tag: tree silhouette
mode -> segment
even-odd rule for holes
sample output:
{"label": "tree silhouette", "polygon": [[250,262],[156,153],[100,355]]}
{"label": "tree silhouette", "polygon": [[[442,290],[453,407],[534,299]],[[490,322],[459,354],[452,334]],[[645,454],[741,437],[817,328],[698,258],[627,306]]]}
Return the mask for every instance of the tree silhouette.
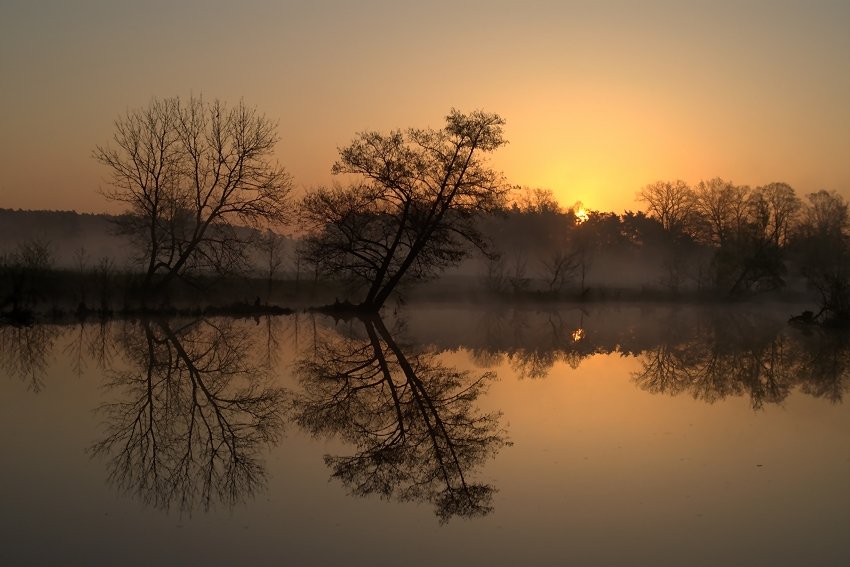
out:
{"label": "tree silhouette", "polygon": [[392,337],[380,318],[359,319],[366,337],[330,337],[319,345],[316,353],[300,362],[298,373],[304,392],[294,400],[295,421],[302,427],[316,435],[338,436],[356,446],[356,454],[349,456],[326,456],[325,461],[338,479],[357,496],[375,495],[402,500],[431,502],[441,523],[454,516],[468,517],[484,515],[492,511],[493,486],[471,480],[472,472],[506,444],[505,432],[499,428],[499,414],[479,414],[474,404],[493,375],[487,372],[477,378],[439,363],[433,354],[422,351],[406,352]]}
{"label": "tree silhouette", "polygon": [[694,215],[697,207],[694,191],[682,179],[674,182],[658,181],[646,186],[638,192],[637,198],[647,204],[648,212],[659,220],[664,230],[673,234],[688,233],[692,231]]}
{"label": "tree silhouette", "polygon": [[819,293],[820,311],[816,317],[823,315],[833,323],[845,325],[850,321],[850,215],[847,202],[838,194],[821,191],[808,195],[808,201],[793,246],[801,271],[809,283]]}
{"label": "tree silhouette", "polygon": [[226,271],[243,264],[247,233],[236,228],[235,223],[254,225],[259,222],[280,223],[287,217],[287,198],[291,188],[290,177],[270,160],[277,138],[275,124],[241,101],[232,108],[217,100],[210,103],[191,96],[187,101],[179,98],[154,99],[145,109],[129,111],[115,121],[114,146],[96,146],[94,158],[109,168],[111,188],[103,192],[108,199],[124,204],[129,208],[122,219],[122,230],[137,241],[145,267],[145,287],[162,286],[194,269]]}
{"label": "tree silhouette", "polygon": [[708,231],[707,239],[716,245],[722,247],[728,244],[730,240],[743,233],[747,221],[748,213],[747,203],[750,190],[747,186],[737,186],[730,182],[717,177],[706,181],[700,181],[696,188],[696,207],[705,220],[705,224]]}
{"label": "tree silhouette", "polygon": [[737,234],[732,247],[721,247],[717,258],[726,261],[727,267],[731,268],[732,284],[729,290],[729,296],[737,296],[755,289],[775,289],[784,285],[783,277],[786,272],[784,252],[788,236],[800,206],[800,202],[791,187],[783,183],[773,183],[750,191],[747,200],[747,217],[742,231]]}
{"label": "tree silhouette", "polygon": [[265,384],[265,368],[250,362],[251,343],[249,334],[225,320],[197,320],[174,325],[167,321],[128,323],[120,340],[131,368],[111,371],[108,386],[119,398],[98,408],[105,421],[106,436],[90,448],[92,455],[108,459],[110,481],[120,489],[136,496],[146,504],[166,509],[176,505],[181,511],[206,510],[218,503],[230,506],[253,495],[265,483],[265,473],[260,458],[263,447],[276,441],[283,426],[284,390]]}
{"label": "tree silhouette", "polygon": [[464,114],[452,109],[442,130],[413,129],[382,134],[375,132],[363,132],[348,146],[340,150],[340,160],[333,165],[333,173],[357,175],[364,183],[348,187],[322,188],[307,194],[301,205],[301,218],[307,233],[307,256],[327,271],[362,283],[366,288],[361,304],[364,309],[377,311],[404,278],[426,278],[457,262],[466,254],[469,242],[482,249],[485,245],[472,221],[474,214],[495,209],[501,205],[507,190],[500,175],[488,167],[484,157],[505,143],[502,134],[503,121],[498,115],[479,112]]}

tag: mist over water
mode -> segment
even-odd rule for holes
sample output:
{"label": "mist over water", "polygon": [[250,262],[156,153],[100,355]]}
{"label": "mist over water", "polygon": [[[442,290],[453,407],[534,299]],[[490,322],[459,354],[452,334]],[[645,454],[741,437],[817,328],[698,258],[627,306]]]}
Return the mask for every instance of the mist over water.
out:
{"label": "mist over water", "polygon": [[850,391],[850,338],[843,333],[787,325],[784,310],[761,306],[728,308],[633,304],[487,305],[438,304],[414,304],[380,318],[339,320],[310,313],[252,319],[192,318],[0,327],[0,445],[10,459],[0,474],[4,493],[3,548],[13,564],[73,561],[104,565],[124,557],[143,533],[146,560],[228,562],[272,559],[303,564],[395,564],[400,556],[412,564],[626,564],[842,564],[848,557],[850,420],[845,399]]}

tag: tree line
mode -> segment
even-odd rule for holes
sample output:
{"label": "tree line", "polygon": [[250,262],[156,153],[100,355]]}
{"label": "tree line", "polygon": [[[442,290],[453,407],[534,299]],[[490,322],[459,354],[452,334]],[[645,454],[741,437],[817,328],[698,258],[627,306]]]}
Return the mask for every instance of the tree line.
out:
{"label": "tree line", "polygon": [[847,202],[836,192],[818,191],[801,199],[789,184],[775,183],[753,188],[714,178],[691,186],[682,181],[660,181],[647,185],[637,194],[648,210],[620,214],[591,210],[578,215],[579,205],[566,209],[558,204],[550,190],[524,188],[501,215],[492,215],[481,222],[499,254],[488,264],[488,284],[496,290],[512,292],[532,291],[554,294],[568,288],[581,295],[590,292],[589,282],[652,287],[674,295],[690,292],[705,296],[735,299],[785,288],[789,282],[803,281],[819,294],[821,312],[810,316],[847,320],[850,294],[850,220]]}
{"label": "tree line", "polygon": [[[499,114],[451,110],[442,128],[360,132],[340,151],[331,171],[346,181],[313,189],[295,200],[292,177],[272,157],[279,136],[275,122],[242,101],[234,105],[194,97],[155,99],[146,107],[128,111],[115,121],[112,142],[95,148],[93,155],[110,174],[103,196],[126,207],[118,223],[120,233],[131,239],[141,273],[141,302],[158,302],[177,281],[190,282],[200,274],[245,274],[260,256],[270,283],[282,265],[280,231],[295,230],[299,244],[292,260],[299,276],[304,266],[318,278],[344,282],[346,303],[362,311],[378,311],[403,284],[434,278],[478,251],[481,280],[495,293],[585,297],[606,278],[609,286],[643,286],[677,294],[694,291],[733,298],[784,287],[789,278],[803,277],[820,296],[820,316],[846,320],[850,314],[850,225],[847,202],[837,193],[822,191],[800,198],[789,185],[778,183],[752,188],[716,178],[690,186],[682,181],[657,181],[638,192],[647,211],[616,213],[561,207],[548,189],[516,190],[489,164],[489,156],[506,143]],[[26,257],[7,254],[0,263],[11,284],[3,303],[19,306]]]}

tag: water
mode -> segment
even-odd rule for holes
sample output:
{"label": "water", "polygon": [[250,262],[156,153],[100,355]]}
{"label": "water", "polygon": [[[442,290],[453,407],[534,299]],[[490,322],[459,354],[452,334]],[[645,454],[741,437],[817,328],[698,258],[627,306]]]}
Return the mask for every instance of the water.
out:
{"label": "water", "polygon": [[847,336],[789,327],[785,311],[649,306],[465,307],[430,305],[409,307],[382,320],[341,322],[307,314],[278,318],[147,321],[0,329],[0,502],[0,564],[224,564],[272,561],[301,565],[533,565],[716,565],[720,564],[839,565],[850,563],[850,408],[850,341]]}

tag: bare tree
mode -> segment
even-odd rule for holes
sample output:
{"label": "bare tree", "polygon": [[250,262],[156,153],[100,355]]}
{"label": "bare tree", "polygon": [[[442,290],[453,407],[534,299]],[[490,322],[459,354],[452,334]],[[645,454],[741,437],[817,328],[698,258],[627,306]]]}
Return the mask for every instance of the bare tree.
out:
{"label": "bare tree", "polygon": [[551,190],[543,188],[539,188],[522,187],[514,190],[513,203],[521,212],[542,214],[549,213],[557,213],[561,212],[561,207]]}
{"label": "bare tree", "polygon": [[263,266],[263,274],[266,278],[267,282],[267,300],[270,301],[273,282],[275,277],[284,261],[286,240],[285,237],[268,228],[259,238],[256,246],[261,255]]}
{"label": "bare tree", "polygon": [[792,187],[782,183],[773,183],[754,189],[744,186],[738,186],[719,178],[699,182],[695,192],[695,208],[700,218],[695,220],[695,225],[701,228],[702,240],[716,246],[711,266],[717,288],[726,288],[731,296],[739,295],[756,290],[776,289],[784,284],[783,277],[785,272],[784,252],[791,231],[799,215],[801,204]]}
{"label": "bare tree", "polygon": [[580,251],[577,249],[573,250],[559,249],[555,248],[542,261],[545,275],[547,280],[547,284],[549,292],[558,292],[562,290],[569,281],[571,281],[579,270],[581,265],[580,258]]}
{"label": "bare tree", "polygon": [[805,234],[817,234],[832,238],[836,238],[842,235],[847,235],[850,230],[850,213],[846,200],[837,193],[823,190],[806,196],[809,202],[805,208],[801,228]]}
{"label": "bare tree", "polygon": [[716,244],[725,245],[730,238],[734,238],[742,233],[747,223],[748,209],[747,205],[750,191],[748,186],[737,186],[730,182],[717,177],[707,181],[700,181],[695,191],[695,201],[696,207],[705,220],[709,232],[708,239]]}
{"label": "bare tree", "polygon": [[678,180],[674,182],[660,181],[647,185],[638,194],[638,199],[647,203],[648,212],[660,221],[664,230],[670,232],[683,232],[690,228],[689,224],[696,209],[696,200],[694,192],[684,181]]}
{"label": "bare tree", "polygon": [[362,308],[378,310],[404,277],[425,278],[458,261],[466,254],[468,242],[483,249],[484,243],[471,221],[475,213],[493,210],[502,205],[507,190],[501,176],[488,167],[484,156],[503,145],[502,128],[504,121],[497,115],[477,111],[466,115],[452,109],[443,129],[397,131],[387,134],[363,132],[348,146],[340,150],[340,160],[332,166],[335,174],[353,174],[362,178],[364,183],[346,188],[319,189],[307,195],[302,204],[302,217],[308,233],[309,255],[327,270],[363,282],[368,288],[362,302]]}
{"label": "bare tree", "polygon": [[725,265],[729,280],[734,282],[729,289],[729,296],[735,296],[754,290],[766,290],[778,288],[785,284],[783,277],[786,271],[784,257],[788,236],[801,208],[801,202],[791,187],[783,183],[771,183],[751,191],[746,201],[747,214],[743,226],[728,243],[724,242],[716,258],[720,266]]}
{"label": "bare tree", "polygon": [[237,231],[237,224],[281,223],[286,219],[288,195],[291,189],[291,178],[270,158],[278,138],[275,123],[241,101],[232,108],[217,100],[209,103],[191,96],[187,101],[179,98],[154,99],[147,108],[129,111],[115,121],[114,145],[96,146],[93,157],[110,169],[110,188],[104,191],[105,197],[128,206],[121,228],[137,240],[145,266],[145,287],[163,286],[192,269],[228,270],[243,265],[247,231]]}
{"label": "bare tree", "polygon": [[793,188],[784,183],[772,183],[755,189],[750,199],[753,210],[753,220],[762,231],[765,240],[770,242],[777,246],[782,246],[786,244],[789,232],[802,206],[800,199],[796,195]]}

